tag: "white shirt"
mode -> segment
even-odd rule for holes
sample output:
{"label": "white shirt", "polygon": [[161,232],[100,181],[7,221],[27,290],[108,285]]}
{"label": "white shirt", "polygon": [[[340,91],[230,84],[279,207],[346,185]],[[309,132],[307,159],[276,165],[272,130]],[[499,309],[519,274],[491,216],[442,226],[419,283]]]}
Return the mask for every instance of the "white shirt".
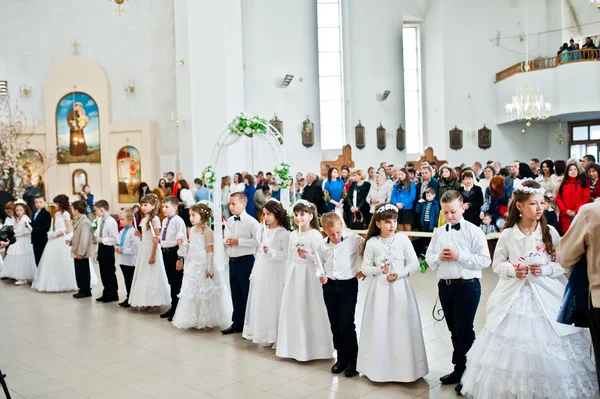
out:
{"label": "white shirt", "polygon": [[180,192],[181,202],[183,202],[185,208],[188,209],[192,207],[195,203],[194,195],[192,193],[189,189],[182,189]]}
{"label": "white shirt", "polygon": [[256,239],[257,235],[257,230],[261,227],[257,220],[249,215],[245,211],[239,216],[240,220],[235,220],[236,216],[231,216],[226,222],[224,234],[224,243],[229,238],[238,238],[238,246],[226,247],[226,252],[229,257],[239,257],[253,254],[257,251],[258,243]]}
{"label": "white shirt", "polygon": [[391,198],[392,185],[385,183],[381,186],[377,188],[375,184],[372,184],[369,192],[366,199],[370,206],[370,213],[374,213],[377,204],[371,204],[371,199],[378,199],[380,203],[388,202]]}
{"label": "white shirt", "polygon": [[419,270],[419,261],[409,237],[404,234],[395,234],[387,238],[382,238],[378,236],[371,237],[367,242],[365,248],[361,270],[363,274],[369,277],[374,277],[382,275],[382,266],[387,264],[389,268],[389,273],[396,273],[403,278]]}
{"label": "white shirt", "polygon": [[135,266],[136,264],[140,239],[140,238],[135,236],[135,227],[131,227],[126,229],[122,229],[119,235],[119,239],[116,245],[120,245],[123,238],[123,234],[126,233],[126,235],[121,248],[121,254],[117,253],[117,260],[119,265],[131,266]]}
{"label": "white shirt", "polygon": [[[102,217],[98,221],[98,227],[95,232],[98,242],[106,246],[114,246],[117,244],[119,235],[117,223],[113,217],[109,215]],[[104,220],[104,227],[102,225]]]}
{"label": "white shirt", "polygon": [[[443,225],[435,230],[426,254],[426,260],[429,266],[433,270],[437,270],[437,277],[440,279],[469,279],[482,277],[481,269],[488,267],[491,263],[490,255],[485,236],[481,229],[468,221],[463,219],[458,223],[460,226],[460,230],[451,229],[449,224]],[[459,256],[457,261],[440,261],[439,256],[444,248],[451,248],[457,251]]]}
{"label": "white shirt", "polygon": [[[163,248],[172,248],[178,245],[177,243],[177,239],[187,240],[187,232],[185,224],[182,218],[177,215],[175,215],[170,218],[170,223],[169,218],[165,218],[162,222],[162,227],[158,237],[159,237],[160,241],[160,246]],[[166,232],[165,239],[162,238],[164,232],[166,228]]]}
{"label": "white shirt", "polygon": [[242,181],[242,183],[232,183],[230,189],[230,193],[232,194],[237,192],[241,192],[243,193],[245,189],[245,185]]}
{"label": "white shirt", "polygon": [[354,233],[349,232],[343,234],[340,242],[336,245],[332,244],[328,238],[325,238],[316,249],[327,278],[334,280],[349,280],[354,278],[359,270],[359,256],[360,250],[364,242],[363,238]]}

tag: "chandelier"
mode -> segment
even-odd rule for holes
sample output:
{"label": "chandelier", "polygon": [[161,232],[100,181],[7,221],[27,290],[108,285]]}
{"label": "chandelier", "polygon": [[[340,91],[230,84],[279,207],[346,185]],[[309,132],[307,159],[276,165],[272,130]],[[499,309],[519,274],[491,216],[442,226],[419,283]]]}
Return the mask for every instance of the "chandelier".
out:
{"label": "chandelier", "polygon": [[[516,95],[512,97],[512,102],[505,105],[507,114],[514,120],[520,120],[525,119],[527,127],[531,127],[531,119],[541,120],[546,119],[550,116],[551,108],[551,103],[544,102],[544,98],[539,89],[533,87],[527,83],[522,87],[517,89]],[[525,14],[526,19],[525,28],[526,59],[523,69],[525,73],[530,72],[528,46],[529,41],[528,36],[528,21],[527,0],[525,4],[526,10]],[[599,2],[600,0],[595,0]]]}

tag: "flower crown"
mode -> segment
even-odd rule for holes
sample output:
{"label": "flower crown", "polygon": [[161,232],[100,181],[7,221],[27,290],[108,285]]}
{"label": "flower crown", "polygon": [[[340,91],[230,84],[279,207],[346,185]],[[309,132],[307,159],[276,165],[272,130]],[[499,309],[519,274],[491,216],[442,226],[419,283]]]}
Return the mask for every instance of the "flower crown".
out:
{"label": "flower crown", "polygon": [[377,209],[377,213],[382,213],[388,210],[391,210],[396,212],[397,214],[398,210],[397,207],[391,204],[386,204]]}
{"label": "flower crown", "polygon": [[27,205],[27,204],[23,199],[19,199],[17,200],[12,204],[17,205]]}
{"label": "flower crown", "polygon": [[528,194],[539,195],[544,195],[547,191],[543,188],[536,188],[525,186],[523,184],[524,182],[529,181],[534,181],[534,179],[528,178],[524,178],[519,186],[514,189],[514,191],[520,191]]}

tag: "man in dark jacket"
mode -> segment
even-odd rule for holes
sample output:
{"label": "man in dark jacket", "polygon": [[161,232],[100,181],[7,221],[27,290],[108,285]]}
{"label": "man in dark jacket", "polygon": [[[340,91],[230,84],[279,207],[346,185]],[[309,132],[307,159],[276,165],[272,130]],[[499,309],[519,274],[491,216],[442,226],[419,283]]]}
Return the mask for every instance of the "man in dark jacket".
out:
{"label": "man in dark jacket", "polygon": [[320,182],[316,179],[316,175],[313,173],[308,173],[306,177],[306,185],[303,190],[302,197],[303,199],[315,204],[318,214],[320,215],[327,212],[326,204],[325,204],[323,191]]}
{"label": "man in dark jacket", "polygon": [[51,226],[51,215],[46,209],[46,200],[44,196],[39,193],[34,199],[33,215],[31,224],[32,230],[31,237],[36,265],[39,265],[43,252],[48,241],[48,232]]}
{"label": "man in dark jacket", "polygon": [[35,199],[37,195],[41,194],[40,190],[34,186],[33,186],[31,181],[26,177],[23,181],[23,185],[25,188],[22,198],[27,204],[32,213],[36,212],[35,211]]}

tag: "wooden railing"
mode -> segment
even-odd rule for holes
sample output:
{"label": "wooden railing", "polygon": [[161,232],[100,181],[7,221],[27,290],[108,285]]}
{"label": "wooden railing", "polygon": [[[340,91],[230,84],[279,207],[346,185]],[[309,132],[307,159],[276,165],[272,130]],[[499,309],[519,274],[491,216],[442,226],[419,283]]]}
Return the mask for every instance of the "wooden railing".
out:
{"label": "wooden railing", "polygon": [[525,62],[521,62],[510,67],[496,74],[496,83],[509,77],[526,71],[526,65],[529,64],[529,71],[541,70],[545,69],[554,68],[560,65],[575,62],[600,61],[600,49],[584,49],[580,50],[571,51],[551,57],[539,58]]}

